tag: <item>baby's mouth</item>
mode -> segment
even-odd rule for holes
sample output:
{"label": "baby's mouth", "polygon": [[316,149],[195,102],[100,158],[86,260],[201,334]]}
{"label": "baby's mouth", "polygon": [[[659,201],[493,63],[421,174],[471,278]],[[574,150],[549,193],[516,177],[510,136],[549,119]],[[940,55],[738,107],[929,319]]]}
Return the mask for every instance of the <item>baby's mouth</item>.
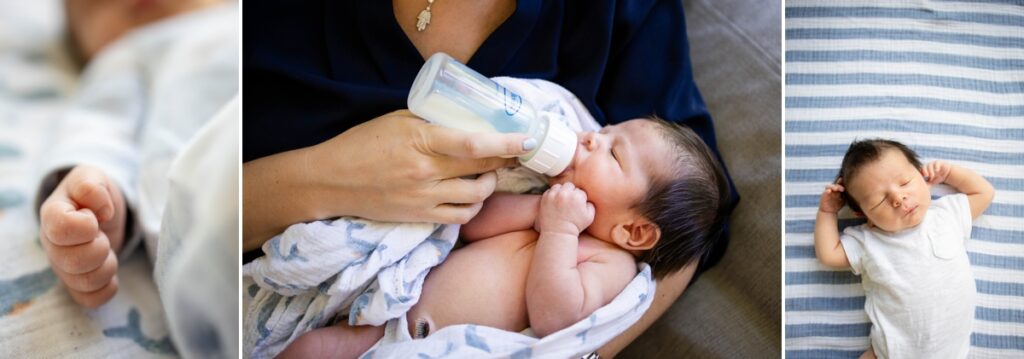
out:
{"label": "baby's mouth", "polygon": [[904,217],[906,217],[911,215],[916,212],[916,211],[918,208],[918,206],[916,205],[911,208],[910,208],[905,212]]}

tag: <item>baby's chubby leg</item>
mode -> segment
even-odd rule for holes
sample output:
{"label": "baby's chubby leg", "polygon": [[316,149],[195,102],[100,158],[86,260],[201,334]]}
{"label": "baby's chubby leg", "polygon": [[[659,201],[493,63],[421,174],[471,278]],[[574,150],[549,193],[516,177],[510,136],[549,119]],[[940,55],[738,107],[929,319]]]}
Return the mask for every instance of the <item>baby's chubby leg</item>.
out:
{"label": "baby's chubby leg", "polygon": [[116,293],[118,286],[116,274],[118,264],[116,254],[120,249],[125,236],[126,208],[123,195],[115,184],[98,168],[86,166],[76,166],[66,175],[40,208],[40,240],[54,271],[67,288],[73,299],[84,307],[95,308],[109,301]]}
{"label": "baby's chubby leg", "polygon": [[278,355],[277,359],[302,358],[357,358],[372,347],[384,334],[385,326],[359,326],[353,327],[344,322],[333,326],[320,328],[304,334],[291,343],[287,348]]}

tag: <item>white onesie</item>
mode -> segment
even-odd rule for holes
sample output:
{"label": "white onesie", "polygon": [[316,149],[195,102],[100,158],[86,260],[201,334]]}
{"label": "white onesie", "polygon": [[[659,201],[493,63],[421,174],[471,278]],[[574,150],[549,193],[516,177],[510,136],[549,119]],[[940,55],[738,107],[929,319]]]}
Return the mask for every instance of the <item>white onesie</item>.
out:
{"label": "white onesie", "polygon": [[933,201],[921,225],[895,233],[888,233],[863,225],[847,228],[840,238],[854,273],[862,276],[862,284],[866,294],[865,310],[872,323],[870,338],[875,354],[881,358],[965,358],[968,354],[975,310],[975,284],[965,246],[972,227],[971,209],[965,194],[954,194]]}

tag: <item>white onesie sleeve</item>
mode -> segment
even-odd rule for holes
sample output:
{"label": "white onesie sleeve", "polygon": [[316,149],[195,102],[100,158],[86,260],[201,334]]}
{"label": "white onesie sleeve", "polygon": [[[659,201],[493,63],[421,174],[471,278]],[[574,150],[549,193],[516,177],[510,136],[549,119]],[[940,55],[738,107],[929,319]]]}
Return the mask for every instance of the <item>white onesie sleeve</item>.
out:
{"label": "white onesie sleeve", "polygon": [[862,260],[864,253],[864,244],[866,225],[848,226],[840,236],[840,242],[843,247],[852,270],[854,274],[860,275],[862,270]]}

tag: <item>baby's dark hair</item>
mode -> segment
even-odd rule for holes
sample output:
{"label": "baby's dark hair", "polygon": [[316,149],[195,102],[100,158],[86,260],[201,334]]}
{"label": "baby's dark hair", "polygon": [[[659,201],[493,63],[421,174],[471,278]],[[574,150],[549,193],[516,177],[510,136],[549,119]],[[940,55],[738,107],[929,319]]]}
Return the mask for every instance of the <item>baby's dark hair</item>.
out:
{"label": "baby's dark hair", "polygon": [[672,165],[664,167],[671,172],[666,176],[655,176],[645,197],[636,207],[640,214],[657,225],[661,232],[661,237],[653,248],[642,253],[639,259],[651,265],[654,277],[659,278],[676,271],[693,262],[705,259],[722,236],[730,195],[728,183],[721,165],[705,142],[692,129],[651,116],[659,131],[675,150]]}
{"label": "baby's dark hair", "polygon": [[843,185],[848,190],[841,192],[841,195],[847,205],[855,212],[863,212],[860,206],[849,193],[849,187],[850,179],[854,177],[863,166],[878,160],[887,150],[898,150],[904,155],[910,164],[919,169],[923,167],[915,151],[901,143],[890,140],[874,138],[875,139],[856,140],[851,143],[844,156],[839,173],[836,179],[843,178]]}

